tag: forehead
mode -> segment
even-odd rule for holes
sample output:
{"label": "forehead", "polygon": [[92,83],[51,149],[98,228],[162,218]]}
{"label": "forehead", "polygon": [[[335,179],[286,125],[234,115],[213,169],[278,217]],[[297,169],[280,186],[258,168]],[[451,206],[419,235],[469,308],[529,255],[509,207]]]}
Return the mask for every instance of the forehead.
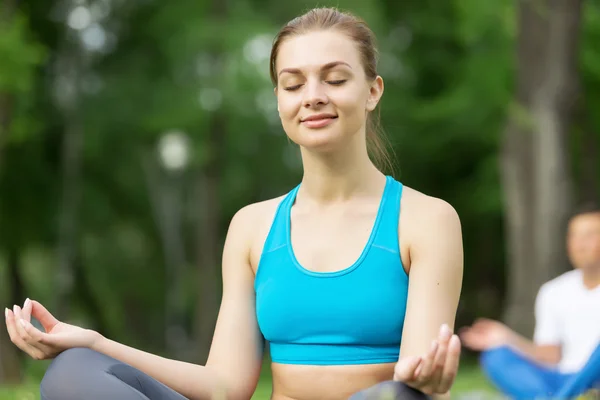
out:
{"label": "forehead", "polygon": [[600,213],[588,213],[582,214],[577,216],[571,220],[570,226],[571,230],[578,230],[576,231],[585,230],[600,230]]}
{"label": "forehead", "polygon": [[292,36],[283,41],[279,50],[277,60],[277,71],[286,68],[313,69],[335,61],[340,61],[348,63],[354,71],[360,68],[360,55],[354,42],[347,36],[340,32],[330,30],[328,31],[318,31]]}

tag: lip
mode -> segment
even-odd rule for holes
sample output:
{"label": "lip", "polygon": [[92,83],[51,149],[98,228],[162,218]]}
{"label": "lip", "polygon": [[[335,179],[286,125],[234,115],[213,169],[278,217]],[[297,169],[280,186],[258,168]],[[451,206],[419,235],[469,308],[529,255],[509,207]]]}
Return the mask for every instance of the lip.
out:
{"label": "lip", "polygon": [[329,119],[336,118],[338,117],[334,114],[328,114],[322,113],[324,114],[318,114],[309,116],[303,119],[301,119],[301,122],[312,121],[320,120],[325,119]]}
{"label": "lip", "polygon": [[333,114],[318,114],[316,115],[312,115],[301,120],[302,124],[309,128],[321,128],[327,126],[332,123],[337,119],[337,116]]}

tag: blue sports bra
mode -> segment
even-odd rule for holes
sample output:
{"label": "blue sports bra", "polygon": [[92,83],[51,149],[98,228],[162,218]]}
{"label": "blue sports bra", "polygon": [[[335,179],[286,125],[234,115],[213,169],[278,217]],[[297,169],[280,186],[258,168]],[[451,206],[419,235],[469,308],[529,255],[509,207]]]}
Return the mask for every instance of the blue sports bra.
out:
{"label": "blue sports bra", "polygon": [[302,267],[296,259],[291,245],[290,216],[299,185],[289,192],[279,205],[264,246],[255,280],[256,310],[259,327],[270,347],[271,360],[277,363],[324,365],[363,364],[394,362],[398,360],[406,307],[408,287],[408,278],[401,261],[398,236],[398,223],[403,185],[388,175],[374,225],[367,243],[360,256],[354,264],[340,271],[322,273],[310,271]]}

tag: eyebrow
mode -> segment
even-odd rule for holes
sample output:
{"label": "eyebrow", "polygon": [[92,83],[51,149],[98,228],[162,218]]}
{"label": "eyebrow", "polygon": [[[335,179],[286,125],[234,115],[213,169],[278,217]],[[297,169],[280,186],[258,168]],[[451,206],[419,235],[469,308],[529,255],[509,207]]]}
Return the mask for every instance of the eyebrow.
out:
{"label": "eyebrow", "polygon": [[[348,63],[341,61],[336,61],[325,64],[321,69],[322,70],[326,70],[331,69],[337,66],[342,65],[346,66],[352,69],[352,68]],[[299,74],[301,73],[300,69],[296,68],[285,68],[280,71],[278,75],[280,75],[284,73]]]}

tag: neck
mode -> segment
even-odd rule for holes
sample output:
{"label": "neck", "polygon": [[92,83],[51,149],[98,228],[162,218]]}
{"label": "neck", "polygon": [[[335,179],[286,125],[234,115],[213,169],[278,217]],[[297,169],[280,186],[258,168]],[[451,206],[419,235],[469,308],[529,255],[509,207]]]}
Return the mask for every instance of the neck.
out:
{"label": "neck", "polygon": [[315,202],[323,204],[340,202],[358,194],[366,194],[379,193],[386,177],[374,165],[369,158],[364,141],[364,137],[356,136],[358,140],[363,139],[363,143],[349,143],[344,149],[340,149],[334,152],[316,152],[302,149],[302,155],[304,172],[299,195],[308,197]]}
{"label": "neck", "polygon": [[600,286],[600,266],[597,266],[588,268],[582,270],[583,281],[584,285],[587,289],[594,289]]}

